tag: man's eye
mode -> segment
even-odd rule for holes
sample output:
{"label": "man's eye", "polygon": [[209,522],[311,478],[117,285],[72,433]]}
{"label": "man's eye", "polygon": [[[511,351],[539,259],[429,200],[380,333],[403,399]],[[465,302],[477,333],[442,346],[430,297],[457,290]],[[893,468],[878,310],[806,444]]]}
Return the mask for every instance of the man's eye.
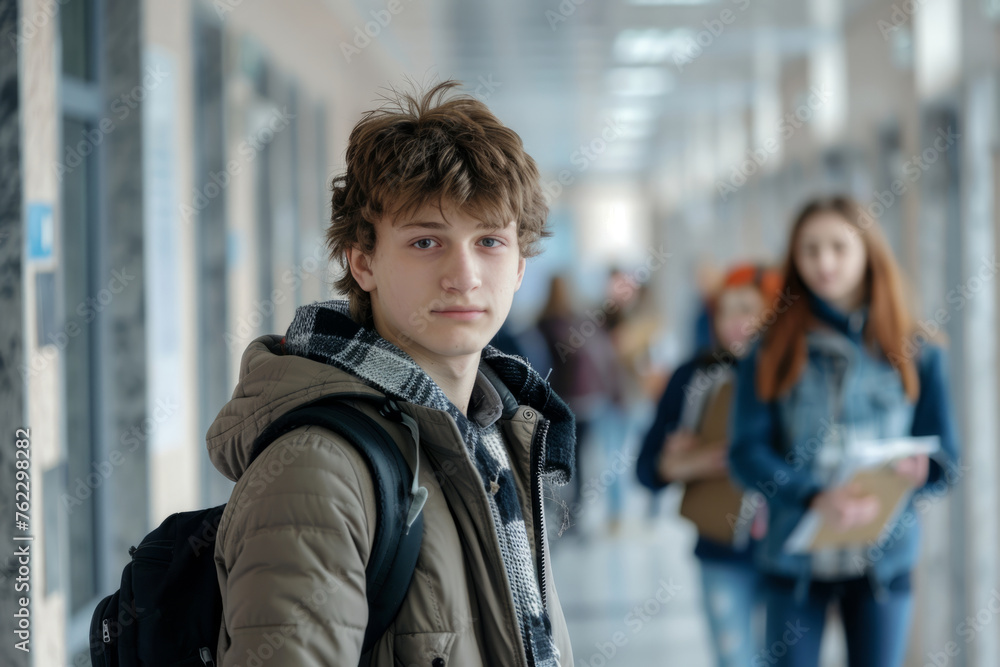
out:
{"label": "man's eye", "polygon": [[427,238],[421,239],[411,244],[421,249],[429,249],[434,242],[434,240]]}
{"label": "man's eye", "polygon": [[487,237],[482,240],[485,246],[491,248],[498,247],[501,245],[501,241],[499,239],[492,237]]}

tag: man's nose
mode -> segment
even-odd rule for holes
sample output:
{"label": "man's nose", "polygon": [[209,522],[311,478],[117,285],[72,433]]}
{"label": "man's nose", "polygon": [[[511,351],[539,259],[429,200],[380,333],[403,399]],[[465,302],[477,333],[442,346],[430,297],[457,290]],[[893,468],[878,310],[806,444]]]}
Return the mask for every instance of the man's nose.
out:
{"label": "man's nose", "polygon": [[442,279],[442,286],[444,290],[466,292],[476,288],[481,284],[480,272],[474,250],[465,247],[455,246],[445,259],[444,272]]}

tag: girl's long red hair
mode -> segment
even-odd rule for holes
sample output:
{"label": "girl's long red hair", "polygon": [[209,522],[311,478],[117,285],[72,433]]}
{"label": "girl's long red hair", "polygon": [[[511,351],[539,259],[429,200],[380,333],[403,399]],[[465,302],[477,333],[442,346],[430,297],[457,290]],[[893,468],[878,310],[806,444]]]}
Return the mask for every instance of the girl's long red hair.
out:
{"label": "girl's long red hair", "polygon": [[809,294],[794,261],[795,250],[803,225],[819,213],[834,213],[840,216],[856,230],[865,246],[867,257],[865,279],[868,297],[869,315],[863,335],[866,346],[872,351],[881,350],[881,356],[889,361],[899,372],[906,394],[914,402],[919,394],[919,382],[908,339],[914,332],[914,321],[905,302],[903,282],[899,268],[877,222],[854,200],[843,196],[811,200],[799,213],[792,226],[784,265],[785,285],[791,303],[786,311],[778,315],[773,325],[765,332],[759,355],[757,371],[757,390],[761,400],[770,401],[790,390],[796,383],[807,360],[806,334],[815,321],[809,306]]}

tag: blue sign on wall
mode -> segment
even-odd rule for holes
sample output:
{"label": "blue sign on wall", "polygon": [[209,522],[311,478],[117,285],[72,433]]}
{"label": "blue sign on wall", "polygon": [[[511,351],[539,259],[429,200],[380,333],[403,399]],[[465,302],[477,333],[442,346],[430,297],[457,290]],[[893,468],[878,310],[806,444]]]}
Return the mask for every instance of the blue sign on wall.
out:
{"label": "blue sign on wall", "polygon": [[51,204],[34,202],[28,204],[28,226],[27,235],[29,260],[46,260],[52,257],[54,234],[52,208]]}

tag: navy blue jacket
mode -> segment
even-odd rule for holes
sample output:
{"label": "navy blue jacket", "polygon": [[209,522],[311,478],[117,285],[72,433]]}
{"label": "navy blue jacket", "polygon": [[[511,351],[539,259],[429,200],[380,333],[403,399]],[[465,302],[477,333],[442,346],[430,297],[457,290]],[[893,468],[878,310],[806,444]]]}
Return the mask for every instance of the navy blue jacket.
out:
{"label": "navy blue jacket", "polygon": [[[687,390],[687,386],[700,368],[706,370],[719,361],[707,353],[703,353],[681,365],[674,371],[658,404],[654,421],[644,438],[637,462],[636,472],[639,482],[656,494],[670,483],[662,480],[657,474],[657,463],[665,438],[677,429]],[[738,552],[731,547],[699,536],[695,549],[695,556],[701,559],[748,562],[752,561],[751,548]],[[728,354],[724,359],[732,359]]]}

